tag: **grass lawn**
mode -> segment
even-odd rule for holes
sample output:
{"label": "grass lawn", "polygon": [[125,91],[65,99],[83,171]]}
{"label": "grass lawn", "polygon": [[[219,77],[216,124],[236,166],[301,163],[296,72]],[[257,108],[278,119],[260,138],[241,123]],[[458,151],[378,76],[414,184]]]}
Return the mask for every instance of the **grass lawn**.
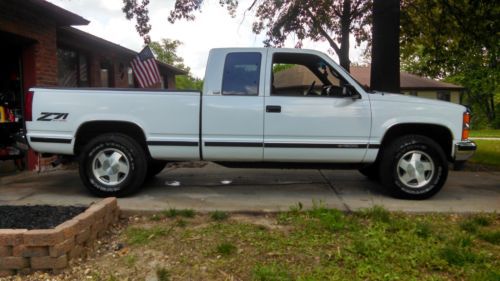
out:
{"label": "grass lawn", "polygon": [[500,138],[500,130],[495,130],[491,129],[493,130],[473,130],[470,132],[470,136],[473,137],[496,137]]}
{"label": "grass lawn", "polygon": [[[77,280],[171,280],[482,280],[500,280],[500,214],[465,215],[447,214],[413,214],[391,213],[379,207],[349,214],[317,205],[312,211],[301,211],[299,205],[284,213],[258,216],[231,215],[223,212],[193,216],[191,212],[164,212],[148,217],[133,218],[115,234],[110,241],[99,244],[99,253],[79,268],[86,269],[85,277],[77,274],[78,270],[68,270],[67,277]],[[123,245],[117,251],[113,245]]]}
{"label": "grass lawn", "polygon": [[473,140],[479,146],[474,156],[470,160],[470,162],[478,164],[493,166],[500,167],[500,141],[494,140]]}

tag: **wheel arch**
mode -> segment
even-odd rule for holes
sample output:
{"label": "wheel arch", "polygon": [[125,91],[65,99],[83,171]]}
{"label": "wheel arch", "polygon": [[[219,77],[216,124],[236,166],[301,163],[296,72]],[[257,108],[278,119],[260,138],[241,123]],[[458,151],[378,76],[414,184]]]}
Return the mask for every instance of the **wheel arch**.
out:
{"label": "wheel arch", "polygon": [[453,138],[453,134],[451,130],[447,127],[442,125],[435,124],[413,123],[402,123],[400,124],[396,124],[387,129],[381,140],[381,149],[378,154],[377,158],[381,156],[381,151],[393,140],[399,137],[406,135],[422,135],[427,137],[435,141],[443,150],[449,162],[453,160],[452,154]]}
{"label": "wheel arch", "polygon": [[144,148],[145,152],[149,155],[148,147],[146,141],[146,136],[143,129],[135,123],[127,121],[87,121],[89,122],[82,123],[77,130],[75,136],[75,140],[74,151],[75,155],[79,154],[84,146],[95,137],[103,134],[112,133],[120,133],[129,136],[135,140]]}

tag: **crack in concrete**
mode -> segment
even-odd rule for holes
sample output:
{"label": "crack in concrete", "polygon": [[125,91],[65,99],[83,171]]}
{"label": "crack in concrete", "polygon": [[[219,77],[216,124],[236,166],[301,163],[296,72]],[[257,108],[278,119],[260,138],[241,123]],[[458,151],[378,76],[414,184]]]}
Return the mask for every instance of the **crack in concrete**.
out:
{"label": "crack in concrete", "polygon": [[340,193],[328,179],[321,170],[318,170],[318,171],[324,180],[325,182],[332,190],[341,202],[348,213],[352,212],[351,208],[349,207],[343,198]]}

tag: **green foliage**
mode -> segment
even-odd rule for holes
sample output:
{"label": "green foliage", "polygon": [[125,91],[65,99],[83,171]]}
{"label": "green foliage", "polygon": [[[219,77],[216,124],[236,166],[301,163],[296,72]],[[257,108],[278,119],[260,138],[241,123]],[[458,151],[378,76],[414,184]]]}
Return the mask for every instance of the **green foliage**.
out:
{"label": "green foliage", "polygon": [[252,280],[257,281],[289,281],[294,280],[290,274],[286,267],[274,263],[266,265],[258,265],[254,268],[253,272],[253,276]]}
{"label": "green foliage", "polygon": [[[372,0],[307,0],[303,1],[285,0],[263,0],[252,2],[251,6],[247,7],[247,11],[255,11],[256,20],[253,24],[252,29],[254,33],[259,34],[265,31],[267,39],[263,43],[268,46],[282,46],[288,37],[294,35],[298,41],[295,47],[301,47],[304,39],[308,38],[313,41],[327,41],[338,56],[341,64],[344,68],[349,69],[349,35],[354,35],[358,47],[364,41],[369,41],[371,34],[370,29]],[[149,12],[147,6],[150,0],[144,0],[140,3],[135,0],[124,0],[123,11],[129,21],[135,17],[137,22],[136,29],[146,42],[150,42],[148,34],[151,28],[149,24]],[[195,20],[194,13],[202,10],[205,0],[176,0],[174,8],[170,13],[168,20],[172,23],[180,19]],[[218,3],[227,9],[228,13],[234,17],[238,6],[238,0],[222,0]],[[166,41],[170,44],[163,44],[163,48],[175,49],[181,42],[175,41]]]}
{"label": "green foliage", "polygon": [[500,130],[473,130],[470,132],[470,136],[473,137],[493,137],[500,138]]}
{"label": "green foliage", "polygon": [[500,141],[490,140],[473,140],[478,145],[477,150],[474,155],[470,160],[470,162],[489,166],[500,167]]}
{"label": "green foliage", "polygon": [[176,67],[185,71],[189,74],[185,75],[178,75],[175,77],[176,81],[176,89],[185,90],[197,90],[201,91],[203,87],[203,80],[195,77],[190,74],[190,68],[184,64],[184,59],[177,55],[177,51],[178,47],[182,45],[182,42],[178,40],[163,39],[159,42],[155,41],[148,44],[155,55],[157,60]]}
{"label": "green foliage", "polygon": [[183,90],[195,90],[202,91],[203,89],[203,80],[189,75],[177,75],[176,78],[176,89]]}
{"label": "green foliage", "polygon": [[474,128],[485,127],[500,128],[500,119],[497,112],[500,108],[500,65],[498,61],[500,50],[498,38],[500,7],[495,1],[480,0],[476,1],[464,0],[451,1],[439,0],[402,0],[401,5],[401,62],[402,68],[408,71],[433,78],[437,78],[464,86],[467,90],[464,96],[464,103],[471,105],[473,109],[473,124]]}
{"label": "green foliage", "polygon": [[221,221],[226,220],[229,216],[230,215],[226,212],[217,210],[210,213],[210,215],[211,219],[215,221]]}
{"label": "green foliage", "polygon": [[274,64],[273,67],[273,73],[277,73],[291,68],[295,66],[294,64]]}
{"label": "green foliage", "polygon": [[177,51],[178,47],[182,45],[182,42],[178,40],[166,39],[161,39],[161,42],[154,41],[149,44],[149,46],[155,55],[157,60],[187,71],[189,71],[189,68],[185,66],[183,58],[177,55]]}
{"label": "green foliage", "polygon": [[223,242],[223,243],[218,244],[216,248],[216,253],[217,253],[224,256],[228,256],[233,254],[236,253],[237,249],[237,247],[231,243],[227,242]]}

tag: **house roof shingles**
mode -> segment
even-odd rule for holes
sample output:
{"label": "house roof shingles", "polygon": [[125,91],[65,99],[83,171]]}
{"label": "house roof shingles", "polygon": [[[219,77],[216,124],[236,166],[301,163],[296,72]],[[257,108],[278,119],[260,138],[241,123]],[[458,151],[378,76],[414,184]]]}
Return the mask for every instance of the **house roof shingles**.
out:
{"label": "house roof shingles", "polygon": [[[401,90],[454,90],[459,91],[464,90],[464,87],[457,85],[427,78],[405,72],[400,72],[400,86]],[[359,83],[363,85],[370,86],[370,74],[371,70],[370,66],[350,66],[350,73]]]}

